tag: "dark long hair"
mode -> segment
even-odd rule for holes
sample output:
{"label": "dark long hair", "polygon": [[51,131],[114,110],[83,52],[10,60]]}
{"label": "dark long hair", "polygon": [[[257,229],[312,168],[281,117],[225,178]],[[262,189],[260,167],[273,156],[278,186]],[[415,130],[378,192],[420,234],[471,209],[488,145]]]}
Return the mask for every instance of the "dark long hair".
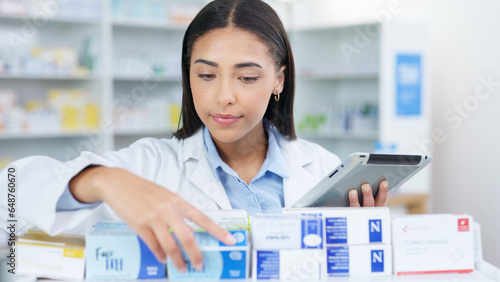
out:
{"label": "dark long hair", "polygon": [[293,56],[287,34],[281,21],[275,11],[267,4],[260,0],[216,0],[206,5],[196,16],[186,30],[183,41],[182,54],[182,78],[183,92],[181,112],[181,117],[178,130],[174,133],[175,137],[182,139],[190,137],[203,125],[195,109],[190,84],[190,63],[193,46],[197,39],[212,30],[231,26],[248,31],[258,36],[268,47],[277,67],[286,66],[285,73],[284,87],[278,102],[271,96],[264,116],[275,126],[280,133],[291,139],[296,139],[293,118],[293,106],[295,87],[295,70]]}

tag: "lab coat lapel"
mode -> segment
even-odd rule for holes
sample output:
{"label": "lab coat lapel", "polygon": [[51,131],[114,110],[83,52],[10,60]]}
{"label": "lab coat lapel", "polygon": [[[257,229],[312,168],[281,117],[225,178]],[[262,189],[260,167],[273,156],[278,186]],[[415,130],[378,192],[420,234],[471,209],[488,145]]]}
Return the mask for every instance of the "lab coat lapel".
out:
{"label": "lab coat lapel", "polygon": [[231,205],[226,193],[220,181],[216,178],[207,154],[203,139],[203,130],[200,130],[191,137],[184,140],[183,154],[184,158],[184,163],[187,171],[193,171],[189,177],[190,182],[216,203],[222,209],[231,209]]}
{"label": "lab coat lapel", "polygon": [[279,143],[282,149],[283,155],[285,159],[289,173],[290,178],[283,178],[283,182],[285,207],[290,207],[315,185],[318,180],[316,177],[307,170],[307,166],[312,162],[311,155],[308,151],[308,149],[303,147],[297,142],[287,140],[279,134]]}

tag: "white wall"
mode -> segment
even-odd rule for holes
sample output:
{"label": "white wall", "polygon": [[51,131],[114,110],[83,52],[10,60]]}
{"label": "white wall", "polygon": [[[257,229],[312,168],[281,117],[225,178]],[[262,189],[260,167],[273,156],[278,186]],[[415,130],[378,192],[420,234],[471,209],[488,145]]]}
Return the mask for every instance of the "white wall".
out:
{"label": "white wall", "polygon": [[[500,9],[500,1],[490,0],[473,1],[469,0],[444,0],[440,1],[424,0],[381,1],[363,0],[348,1],[338,0],[298,0],[294,10],[294,17],[296,26],[311,26],[330,25],[371,21],[408,21],[421,22],[428,26],[430,42],[431,83],[433,130],[440,130],[441,134],[432,140],[422,143],[422,147],[432,150],[435,157],[433,164],[433,197],[432,212],[437,213],[467,213],[473,216],[482,226],[483,251],[485,260],[500,267],[500,244],[498,240],[500,233],[500,164],[497,160],[500,153],[500,20],[498,13]],[[480,82],[491,80],[490,86]]]}

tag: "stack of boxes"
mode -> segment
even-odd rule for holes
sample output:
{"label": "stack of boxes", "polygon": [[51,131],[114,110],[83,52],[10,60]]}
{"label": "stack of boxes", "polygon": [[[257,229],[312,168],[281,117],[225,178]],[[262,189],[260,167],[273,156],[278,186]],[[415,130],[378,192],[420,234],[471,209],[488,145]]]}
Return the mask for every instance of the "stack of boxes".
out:
{"label": "stack of boxes", "polygon": [[323,220],[321,216],[311,215],[289,214],[291,215],[264,215],[252,217],[251,222],[253,253],[252,251],[252,278],[257,279],[304,280],[317,280],[321,278],[322,267],[324,258],[324,243]]}
{"label": "stack of boxes", "polygon": [[[395,274],[437,273],[448,272],[470,272],[474,270],[474,253],[481,250],[480,240],[475,246],[475,226],[471,216],[459,214],[409,215],[390,217],[389,208],[306,208],[302,209],[283,209],[281,214],[258,215],[249,218],[245,210],[231,210],[205,213],[215,222],[232,233],[238,243],[231,246],[225,245],[190,220],[186,222],[194,231],[196,241],[203,255],[204,265],[203,270],[195,270],[181,244],[181,252],[186,262],[187,271],[180,274],[168,257],[166,265],[157,261],[149,249],[133,230],[119,222],[99,222],[87,236],[84,253],[83,239],[63,236],[52,238],[39,232],[31,232],[18,239],[20,263],[18,272],[41,277],[82,279],[85,253],[86,280],[112,280],[154,278],[165,278],[167,271],[169,279],[248,279],[250,268],[254,280],[319,280],[347,276],[352,277],[381,276]],[[47,268],[48,264],[58,262],[58,267]]]}
{"label": "stack of boxes", "polygon": [[282,213],[289,214],[316,215],[322,218],[324,223],[323,229],[325,242],[322,278],[327,278],[341,276],[375,276],[388,275],[392,274],[391,224],[389,211],[388,208],[309,208],[305,209],[284,209]]}
{"label": "stack of boxes", "polygon": [[315,280],[341,276],[379,276],[392,274],[391,224],[389,210],[385,208],[310,208],[306,209],[284,209],[281,215],[265,215],[253,217],[251,221],[253,252],[253,269],[252,273],[254,279],[302,279]]}

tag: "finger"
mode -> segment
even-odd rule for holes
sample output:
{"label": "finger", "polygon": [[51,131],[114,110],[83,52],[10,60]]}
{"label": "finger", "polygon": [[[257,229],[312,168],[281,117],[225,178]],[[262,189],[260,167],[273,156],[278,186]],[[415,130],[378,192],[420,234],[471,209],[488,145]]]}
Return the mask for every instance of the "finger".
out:
{"label": "finger", "polygon": [[188,219],[192,221],[197,224],[211,234],[216,238],[222,242],[227,245],[232,245],[236,244],[236,239],[225,229],[221,227],[214,222],[207,216],[198,210],[193,207],[187,214]]}
{"label": "finger", "polygon": [[378,207],[382,207],[386,206],[386,203],[388,192],[389,187],[388,182],[386,179],[379,184],[379,189],[377,195],[375,199],[375,206]]}
{"label": "finger", "polygon": [[187,271],[186,264],[183,257],[178,245],[172,235],[168,229],[168,226],[161,223],[153,226],[154,233],[158,239],[160,245],[163,251],[168,255],[179,272],[184,273]]}
{"label": "finger", "polygon": [[158,261],[164,263],[166,262],[166,255],[162,248],[160,244],[156,239],[156,237],[152,231],[144,228],[145,229],[138,230],[137,234],[139,235],[139,236],[149,248],[151,250]]}
{"label": "finger", "polygon": [[175,235],[179,242],[182,246],[184,250],[187,254],[191,263],[195,269],[199,271],[203,270],[203,257],[201,252],[197,244],[193,231],[184,221],[181,217],[177,217],[170,221],[170,225]]}
{"label": "finger", "polygon": [[357,190],[352,189],[354,190],[349,191],[349,197],[350,207],[360,207],[359,200],[358,202]]}
{"label": "finger", "polygon": [[372,191],[370,184],[366,183],[361,186],[361,188],[363,196],[363,206],[366,207],[373,207],[374,205],[374,199]]}

